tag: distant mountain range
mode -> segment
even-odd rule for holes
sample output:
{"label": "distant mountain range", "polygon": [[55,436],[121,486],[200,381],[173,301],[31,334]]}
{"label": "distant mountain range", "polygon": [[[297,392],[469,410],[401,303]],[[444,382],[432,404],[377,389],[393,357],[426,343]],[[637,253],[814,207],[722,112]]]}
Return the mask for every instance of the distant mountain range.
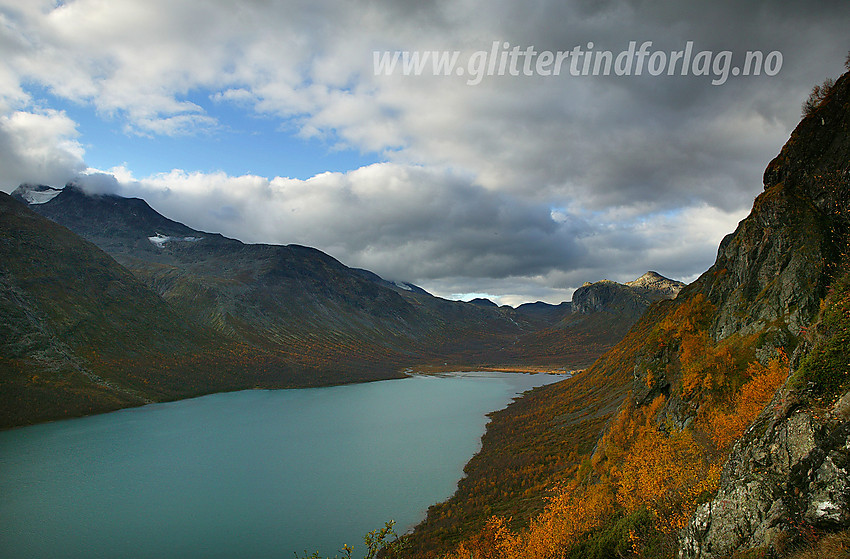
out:
{"label": "distant mountain range", "polygon": [[575,302],[552,305],[538,302],[513,308],[478,299],[467,303],[435,297],[413,284],[386,280],[367,270],[349,268],[319,250],[297,245],[248,244],[216,234],[196,230],[162,216],[141,199],[88,194],[72,183],[62,188],[24,184],[10,196],[2,194],[2,264],[0,268],[0,316],[10,335],[2,343],[1,374],[6,426],[218,391],[244,388],[312,386],[396,377],[409,367],[473,367],[536,366],[569,370],[586,366],[619,339],[655,299],[674,297],[682,285],[651,273],[631,283],[598,282],[579,289]]}

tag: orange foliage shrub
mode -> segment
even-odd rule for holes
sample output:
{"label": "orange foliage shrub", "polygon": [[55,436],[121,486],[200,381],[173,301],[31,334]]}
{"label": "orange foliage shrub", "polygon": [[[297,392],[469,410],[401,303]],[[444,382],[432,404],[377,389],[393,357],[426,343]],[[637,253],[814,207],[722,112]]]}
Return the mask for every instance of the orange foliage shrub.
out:
{"label": "orange foliage shrub", "polygon": [[[512,531],[509,518],[491,517],[484,530],[455,549],[446,559],[552,559],[564,556],[595,533],[612,529],[612,521],[621,513],[627,516],[650,513],[653,532],[641,534],[629,528],[624,544],[639,556],[644,548],[670,553],[678,532],[686,525],[700,500],[717,489],[721,467],[734,440],[740,437],[776,392],[787,376],[788,360],[783,351],[765,366],[757,362],[746,364],[751,355],[741,350],[748,340],[715,343],[707,332],[714,307],[701,294],[688,299],[660,319],[638,347],[646,355],[664,355],[667,377],[680,382],[682,397],[699,409],[695,424],[682,430],[659,422],[667,400],[661,394],[649,405],[639,406],[628,396],[598,441],[596,449],[523,531]],[[636,356],[632,354],[615,368],[628,371]]]}
{"label": "orange foliage shrub", "polygon": [[602,448],[607,458],[608,470],[615,485],[617,503],[628,513],[646,508],[655,517],[658,531],[671,533],[683,527],[696,505],[696,501],[701,494],[715,489],[719,478],[719,468],[711,464],[706,449],[698,444],[689,430],[671,430],[669,434],[661,431],[654,419],[664,403],[665,398],[659,395],[647,408],[636,409],[631,405],[622,410],[617,419],[603,438]]}
{"label": "orange foliage shrub", "polygon": [[687,399],[697,398],[704,393],[713,394],[723,391],[728,388],[728,381],[735,366],[731,352],[728,348],[715,346],[705,330],[695,332],[688,332],[683,336],[679,356],[682,374],[681,379],[683,397]]}
{"label": "orange foliage shrub", "polygon": [[547,559],[557,557],[582,535],[602,525],[614,511],[614,496],[610,484],[604,480],[590,485],[571,484],[553,497],[542,514],[533,521],[530,528],[523,536],[512,541],[513,545],[507,558],[519,558],[537,557]]}
{"label": "orange foliage shrub", "polygon": [[660,329],[667,334],[680,338],[687,332],[695,332],[707,329],[708,324],[715,309],[714,305],[710,302],[700,293],[690,298],[682,303],[671,313],[666,316],[659,324]]}
{"label": "orange foliage shrub", "polygon": [[574,480],[550,498],[544,511],[534,519],[528,529],[520,532],[511,531],[508,526],[510,519],[495,517],[489,519],[483,531],[473,538],[459,545],[453,553],[444,559],[555,559],[561,556],[564,549],[575,543],[580,536],[602,525],[613,512],[615,500],[610,484],[603,482],[585,485]]}
{"label": "orange foliage shrub", "polygon": [[711,466],[706,459],[704,449],[697,444],[689,431],[677,431],[668,436],[655,429],[647,429],[642,431],[625,457],[613,470],[617,485],[617,502],[629,513],[645,507],[656,519],[656,528],[663,533],[672,533],[683,528],[696,506],[697,499],[702,493],[716,489],[720,469]]}
{"label": "orange foliage shrub", "polygon": [[724,408],[717,406],[709,415],[707,421],[710,434],[714,443],[718,449],[725,450],[744,433],[747,428],[772,398],[778,389],[786,379],[788,371],[788,358],[784,351],[780,349],[778,357],[773,359],[765,366],[757,362],[750,363],[745,374],[749,380],[744,384],[734,397],[731,405],[726,408],[732,411],[725,413]]}

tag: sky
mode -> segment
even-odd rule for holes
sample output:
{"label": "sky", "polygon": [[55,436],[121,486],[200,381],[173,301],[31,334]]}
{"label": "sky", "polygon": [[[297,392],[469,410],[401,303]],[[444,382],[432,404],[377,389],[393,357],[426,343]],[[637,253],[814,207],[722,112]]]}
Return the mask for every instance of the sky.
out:
{"label": "sky", "polygon": [[714,262],[718,244],[749,211],[762,186],[762,174],[800,119],[801,105],[814,85],[841,74],[850,45],[850,2],[567,0],[520,2],[472,0],[423,1],[125,0],[0,0],[0,189],[8,193],[23,182],[61,186],[72,180],[91,193],[140,197],[164,215],[195,228],[251,242],[316,246],[349,266],[369,269],[387,279],[414,283],[438,296],[460,299],[485,296],[500,304],[565,301],[586,281],[634,279],[649,270],[690,283]]}

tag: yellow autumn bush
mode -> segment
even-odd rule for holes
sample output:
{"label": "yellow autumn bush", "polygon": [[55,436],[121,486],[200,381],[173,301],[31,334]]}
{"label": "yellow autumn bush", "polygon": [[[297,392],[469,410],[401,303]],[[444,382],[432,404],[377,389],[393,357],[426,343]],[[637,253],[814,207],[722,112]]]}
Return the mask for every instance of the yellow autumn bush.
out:
{"label": "yellow autumn bush", "polygon": [[563,550],[575,542],[578,537],[602,525],[613,512],[615,499],[609,483],[601,482],[583,485],[574,480],[551,497],[543,512],[533,520],[528,529],[521,531],[514,531],[509,528],[510,518],[494,517],[489,519],[483,531],[473,538],[459,545],[446,559],[555,559],[562,556]]}
{"label": "yellow autumn bush", "polygon": [[788,370],[788,359],[786,354],[780,349],[777,357],[773,359],[765,366],[756,361],[749,364],[746,371],[747,381],[736,394],[728,407],[730,411],[726,413],[724,408],[719,406],[713,409],[708,415],[707,421],[710,434],[714,443],[719,450],[727,449],[744,433],[747,428],[770,401],[777,390],[787,378]]}
{"label": "yellow autumn bush", "polygon": [[[602,434],[595,447],[569,481],[552,494],[543,511],[523,529],[512,529],[510,517],[491,517],[483,530],[456,548],[444,559],[551,559],[579,556],[591,547],[599,558],[613,548],[599,545],[618,545],[618,552],[639,556],[665,557],[671,555],[678,533],[687,523],[697,506],[717,489],[721,467],[731,447],[771,399],[787,376],[788,358],[780,349],[778,356],[765,365],[751,360],[751,355],[741,351],[748,339],[715,342],[707,332],[713,307],[702,295],[696,295],[667,315],[645,339],[644,350],[651,355],[671,355],[665,372],[685,404],[698,411],[696,421],[683,430],[663,421],[666,397],[660,394],[648,405],[638,406],[632,397],[627,397]],[[646,518],[642,528],[634,529],[624,520]]]}

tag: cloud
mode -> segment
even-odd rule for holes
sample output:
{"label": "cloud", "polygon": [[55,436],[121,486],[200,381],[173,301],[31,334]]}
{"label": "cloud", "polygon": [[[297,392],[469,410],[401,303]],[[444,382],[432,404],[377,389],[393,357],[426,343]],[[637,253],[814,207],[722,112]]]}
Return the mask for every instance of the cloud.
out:
{"label": "cloud", "polygon": [[[161,135],[204,133],[220,124],[199,104],[198,95],[279,118],[302,137],[316,137],[358,150],[379,152],[393,162],[447,166],[473,173],[481,186],[524,196],[557,198],[557,204],[578,197],[594,207],[650,200],[660,209],[699,199],[728,208],[744,205],[757,187],[760,169],[797,121],[799,103],[811,83],[819,81],[831,55],[840,68],[844,28],[849,12],[846,4],[827,2],[816,10],[791,1],[766,7],[727,2],[658,8],[623,0],[590,6],[587,2],[542,1],[533,6],[482,6],[475,1],[401,5],[391,2],[313,2],[308,9],[299,2],[211,2],[200,9],[191,2],[78,0],[72,3],[32,2],[5,8],[5,20],[16,45],[3,65],[19,82],[0,89],[19,101],[21,81],[37,82],[58,96],[95,106],[101,113],[121,120],[130,134]],[[699,48],[730,49],[738,55],[753,49],[785,51],[786,64],[777,77],[741,79],[716,88],[702,77],[489,77],[473,88],[453,76],[373,76],[371,55],[375,49],[461,50],[465,56],[496,41],[556,51],[594,42],[596,49],[624,50],[630,40],[652,40],[654,49],[672,51],[693,40]],[[793,25],[794,34],[776,33]]]}
{"label": "cloud", "polygon": [[121,188],[115,176],[110,173],[105,173],[92,169],[87,169],[86,172],[75,177],[74,184],[80,187],[88,194],[93,195],[116,194]]}
{"label": "cloud", "polygon": [[8,115],[0,115],[0,187],[8,191],[25,182],[62,185],[85,168],[83,147],[76,140],[77,134],[76,123],[61,112],[49,109],[36,112],[15,111]]}
{"label": "cloud", "polygon": [[169,216],[196,226],[206,226],[247,241],[307,244],[323,249],[351,265],[370,269],[394,279],[424,280],[451,273],[474,277],[499,277],[519,273],[538,273],[580,257],[581,250],[574,241],[585,224],[553,221],[548,207],[488,191],[452,173],[418,167],[386,163],[372,165],[344,173],[325,173],[307,180],[250,176],[230,177],[221,173],[207,174],[176,171],[137,181],[126,175],[120,178],[122,194],[143,196]]}
{"label": "cloud", "polygon": [[85,189],[99,193],[106,191],[143,198],[164,215],[203,230],[218,232],[247,241],[310,245],[323,250],[350,266],[369,269],[388,279],[410,281],[446,298],[472,292],[491,292],[503,304],[542,299],[556,303],[570,298],[573,290],[585,281],[607,278],[627,282],[651,268],[676,278],[694,279],[694,269],[701,271],[713,260],[720,239],[743,215],[701,205],[649,217],[620,209],[596,213],[567,209],[555,210],[546,205],[486,189],[451,171],[383,162],[344,173],[323,173],[307,180],[277,177],[273,179],[249,175],[234,177],[221,173],[209,174],[177,170],[138,180],[126,169],[116,168],[107,173],[92,170],[77,180]]}
{"label": "cloud", "polygon": [[[542,0],[531,5],[464,0],[447,2],[225,1],[120,0],[30,1],[0,0],[0,137],[3,189],[23,180],[61,183],[86,167],[75,123],[63,112],[45,108],[55,98],[95,109],[98,116],[129,134],[154,138],[214,134],[226,137],[228,124],[217,121],[213,107],[280,121],[280,129],[336,147],[377,154],[383,163],[302,180],[179,170],[136,179],[131,169],[111,169],[115,177],[89,175],[89,188],[143,196],[169,216],[201,229],[214,230],[249,241],[296,243],[320,247],[350,265],[366,267],[392,278],[417,281],[442,294],[477,292],[503,293],[505,298],[566,298],[582,281],[606,278],[626,281],[650,268],[677,278],[692,278],[712,262],[718,241],[746,212],[761,187],[761,173],[799,119],[799,108],[811,85],[839,72],[847,50],[848,2],[732,2],[654,4],[632,0]],[[692,41],[697,49],[730,50],[737,58],[752,50],[782,52],[784,65],[776,76],[739,77],[715,87],[706,76],[488,76],[472,87],[465,76],[375,76],[372,65],[374,50],[459,50],[463,57],[497,43],[559,52],[594,42],[594,50],[623,51],[633,39],[669,53]]]}

